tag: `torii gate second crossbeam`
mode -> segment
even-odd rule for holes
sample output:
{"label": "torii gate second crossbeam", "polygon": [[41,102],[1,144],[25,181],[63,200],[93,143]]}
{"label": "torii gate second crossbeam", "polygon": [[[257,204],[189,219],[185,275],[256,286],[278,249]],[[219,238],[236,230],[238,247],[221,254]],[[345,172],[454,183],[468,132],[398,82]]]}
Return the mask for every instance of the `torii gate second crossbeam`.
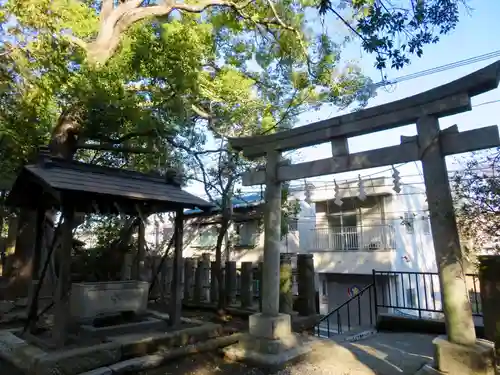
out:
{"label": "torii gate second crossbeam", "polygon": [[[471,97],[497,88],[500,78],[500,60],[482,69],[452,82],[405,99],[270,135],[229,139],[231,146],[250,158],[266,156],[267,160],[265,170],[248,171],[243,177],[243,185],[266,184],[265,198],[266,202],[264,218],[265,236],[264,246],[263,315],[278,316],[281,189],[282,182],[292,180],[421,160],[430,214],[431,226],[443,297],[443,305],[448,339],[451,343],[474,346],[476,342],[475,330],[465,282],[463,262],[445,159],[449,155],[500,146],[499,132],[496,125],[459,133],[456,125],[440,131],[438,118],[471,110]],[[347,145],[348,138],[403,126],[416,123],[418,136],[402,137],[400,145],[351,154]],[[323,143],[331,141],[333,157],[304,163],[290,164],[281,159],[281,152]]]}

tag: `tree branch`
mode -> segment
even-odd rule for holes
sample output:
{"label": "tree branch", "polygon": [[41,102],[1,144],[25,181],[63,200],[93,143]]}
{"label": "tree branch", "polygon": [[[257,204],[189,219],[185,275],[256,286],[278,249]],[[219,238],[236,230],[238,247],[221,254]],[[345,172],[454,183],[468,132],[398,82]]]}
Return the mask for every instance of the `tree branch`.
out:
{"label": "tree branch", "polygon": [[213,116],[202,109],[194,104],[193,105],[192,103],[191,108],[193,111],[194,112],[202,118],[208,120],[212,120],[213,118]]}
{"label": "tree branch", "polygon": [[195,156],[200,156],[208,154],[219,153],[225,153],[223,152],[229,153],[229,150],[225,149],[226,148],[221,148],[213,150],[203,150],[195,151],[191,148],[187,146],[175,141],[172,137],[167,137],[165,138],[168,143],[175,148],[181,149],[190,155]]}
{"label": "tree branch", "polygon": [[151,136],[158,135],[158,130],[155,128],[151,128],[143,130],[132,132],[126,134],[118,138],[113,138],[105,136],[101,136],[89,138],[93,140],[102,141],[108,144],[117,145],[121,144],[126,141],[130,140],[134,138]]}
{"label": "tree branch", "polygon": [[112,13],[114,6],[114,0],[103,0],[102,2],[100,14],[101,25],[103,24],[110,15]]}
{"label": "tree branch", "polygon": [[77,145],[77,149],[84,149],[100,151],[118,152],[129,153],[143,154],[148,153],[154,153],[154,150],[149,150],[144,148],[128,147],[117,146],[113,143],[97,144],[87,144],[83,143]]}
{"label": "tree branch", "polygon": [[276,24],[282,28],[293,32],[296,36],[300,44],[306,58],[309,62],[309,56],[306,45],[305,44],[299,31],[295,28],[286,24],[280,17],[272,1],[273,0],[266,0],[269,5],[274,16],[274,20],[265,22],[266,23]]}
{"label": "tree branch", "polygon": [[169,0],[164,0],[159,4],[148,6],[141,6],[143,0],[130,0],[120,4],[106,18],[102,20],[101,27],[97,37],[93,42],[89,43],[87,48],[89,61],[99,64],[105,64],[114,53],[119,44],[121,35],[135,23],[141,20],[152,17],[166,16],[175,10],[183,11],[191,13],[200,13],[211,7],[227,7],[239,12],[255,0],[246,0],[240,4],[226,0],[206,0],[193,5],[173,2]]}

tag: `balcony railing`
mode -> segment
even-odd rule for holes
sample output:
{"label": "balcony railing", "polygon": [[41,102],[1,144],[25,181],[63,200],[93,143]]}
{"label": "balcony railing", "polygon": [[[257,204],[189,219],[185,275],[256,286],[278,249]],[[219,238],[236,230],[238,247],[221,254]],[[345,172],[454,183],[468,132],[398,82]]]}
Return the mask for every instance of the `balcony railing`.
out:
{"label": "balcony railing", "polygon": [[387,250],[396,248],[396,241],[395,230],[392,225],[377,225],[375,226],[339,227],[332,227],[314,228],[312,231],[310,250],[315,251],[366,251]]}

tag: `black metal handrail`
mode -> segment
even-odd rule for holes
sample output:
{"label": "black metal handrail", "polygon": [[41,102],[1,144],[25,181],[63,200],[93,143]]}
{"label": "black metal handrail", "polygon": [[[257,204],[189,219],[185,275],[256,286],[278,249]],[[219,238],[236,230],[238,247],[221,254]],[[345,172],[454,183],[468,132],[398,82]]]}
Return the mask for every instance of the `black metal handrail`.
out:
{"label": "black metal handrail", "polygon": [[[420,319],[425,318],[423,313],[443,313],[441,292],[438,272],[396,271],[377,271],[373,270],[373,278],[380,277],[385,277],[388,279],[387,284],[387,293],[381,293],[381,300],[376,303],[376,308],[391,309],[403,314],[405,313],[399,310],[405,310],[408,312],[414,311]],[[474,274],[465,274],[473,316],[482,317],[482,305],[479,290],[479,282],[478,275]]]}
{"label": "black metal handrail", "polygon": [[362,326],[361,301],[361,297],[368,291],[368,298],[370,322],[370,325],[373,325],[373,315],[374,309],[372,305],[372,289],[375,302],[373,306],[377,306],[376,299],[376,291],[375,284],[371,283],[365,287],[355,295],[337,307],[319,320],[319,321],[316,325],[317,329],[315,331],[319,337],[321,334],[321,324],[326,321],[327,338],[331,335],[330,327],[330,318],[335,315],[337,319],[337,334],[343,334],[343,329],[340,311],[345,307],[347,315],[347,331],[350,331],[352,326],[351,317],[350,304],[356,300],[358,305],[358,326]]}
{"label": "black metal handrail", "polygon": [[[379,309],[403,315],[407,314],[421,319],[436,318],[432,315],[423,313],[443,313],[442,304],[440,293],[439,274],[434,272],[398,271],[372,271],[373,281],[359,292],[321,318],[315,326],[314,332],[320,337],[321,331],[326,329],[326,336],[332,336],[330,318],[336,317],[337,334],[343,334],[342,316],[341,311],[346,310],[347,320],[347,331],[357,324],[351,320],[351,305],[357,302],[358,308],[357,326],[362,326],[361,297],[368,292],[369,314],[370,325],[373,325],[378,316]],[[480,295],[478,274],[466,274],[470,300],[473,316],[482,317],[482,305]],[[414,312],[414,315],[409,312]]]}

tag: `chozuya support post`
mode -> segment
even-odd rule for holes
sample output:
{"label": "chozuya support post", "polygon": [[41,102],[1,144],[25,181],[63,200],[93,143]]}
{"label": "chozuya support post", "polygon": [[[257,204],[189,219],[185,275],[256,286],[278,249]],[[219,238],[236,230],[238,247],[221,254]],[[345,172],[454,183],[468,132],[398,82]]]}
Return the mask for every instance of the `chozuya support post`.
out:
{"label": "chozuya support post", "polygon": [[60,348],[65,345],[68,333],[69,313],[69,293],[71,286],[71,261],[72,239],[72,232],[74,217],[75,217],[73,205],[63,201],[62,214],[64,218],[62,225],[62,245],[60,253],[60,260],[58,278],[54,299],[55,299],[55,321],[53,333],[53,338],[56,346]]}

